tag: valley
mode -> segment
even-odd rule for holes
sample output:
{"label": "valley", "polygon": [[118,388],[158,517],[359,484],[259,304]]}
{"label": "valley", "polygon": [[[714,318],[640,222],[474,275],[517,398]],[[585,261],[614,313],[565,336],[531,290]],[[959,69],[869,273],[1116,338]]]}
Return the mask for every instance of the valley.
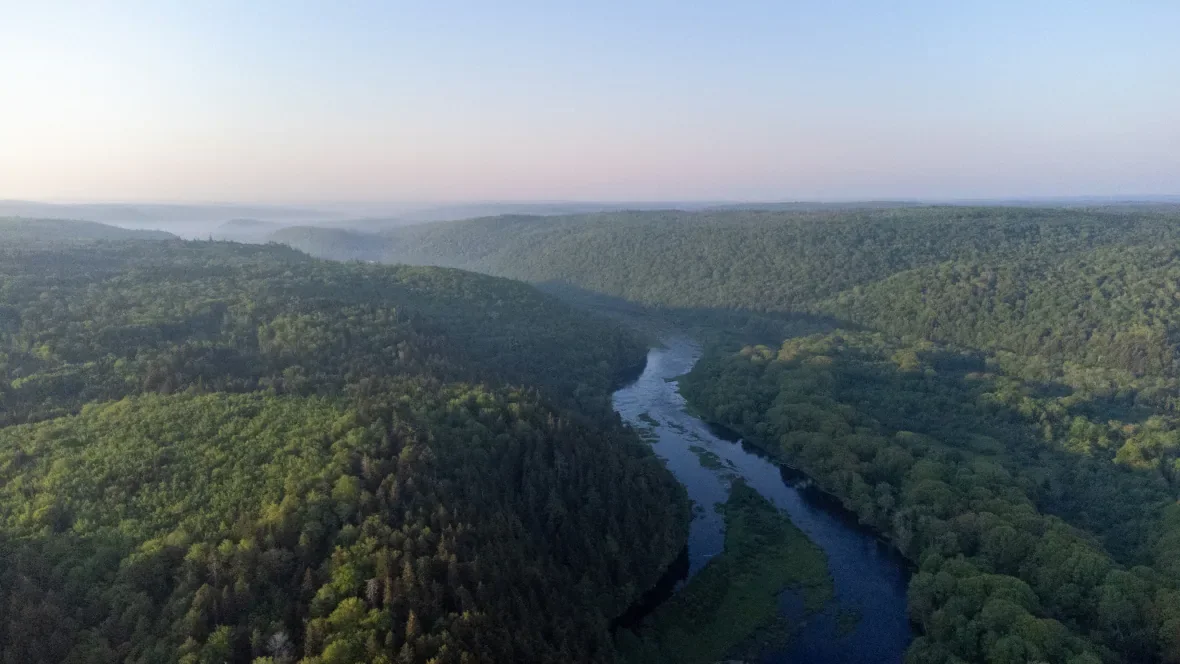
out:
{"label": "valley", "polygon": [[[679,383],[692,411],[727,427],[775,461],[800,470],[864,524],[887,539],[917,571],[908,584],[906,616],[916,631],[904,661],[1171,662],[1180,657],[1177,472],[1180,465],[1175,316],[1179,290],[1174,275],[1180,225],[1169,208],[926,208],[826,212],[632,212],[557,218],[503,217],[398,229],[370,247],[385,260],[435,263],[525,279],[573,303],[649,329],[689,330],[702,344],[702,357]],[[725,472],[724,454],[692,443],[669,467],[675,472]],[[691,570],[694,558],[725,546],[717,534],[688,552]],[[720,515],[705,515],[692,532],[721,526]],[[659,419],[654,410],[633,415],[643,430]]]}
{"label": "valley", "polygon": [[[614,407],[631,425],[646,431],[656,453],[684,486],[695,508],[688,541],[688,564],[680,595],[654,607],[638,633],[649,643],[628,661],[670,662],[715,661],[734,652],[752,651],[761,662],[900,662],[912,636],[906,613],[905,589],[909,574],[908,563],[861,524],[835,500],[817,491],[804,476],[785,470],[736,439],[725,437],[687,412],[675,379],[691,370],[702,350],[686,338],[671,338],[649,353],[646,371],[634,383],[614,393]],[[752,492],[774,510],[781,510],[796,533],[791,543],[770,542],[763,546],[786,557],[765,563],[764,570],[746,560],[740,572],[717,571],[732,586],[741,586],[741,573],[753,574],[750,582],[767,593],[761,603],[751,597],[743,603],[715,603],[697,588],[712,566],[732,566],[724,558],[734,546],[727,534],[734,527],[723,507],[742,492]],[[715,626],[686,623],[685,614],[707,616],[733,633],[728,642]],[[792,572],[781,589],[769,584],[776,574]],[[777,635],[768,645],[747,642],[759,636]],[[703,648],[698,641],[709,636],[722,644]],[[697,449],[712,456],[713,462],[704,461]]]}
{"label": "valley", "polygon": [[0,18],[0,598],[0,664],[1180,664],[1180,86],[1180,2],[346,2],[7,2]]}
{"label": "valley", "polygon": [[1041,662],[1082,664],[1180,661],[1180,359],[1179,218],[1167,209],[892,208],[847,210],[606,212],[564,217],[504,217],[401,227],[378,235],[335,229],[282,229],[293,247],[198,241],[68,222],[0,222],[0,363],[9,379],[0,385],[0,607],[5,661],[179,661],[440,663],[474,661],[701,662]]}

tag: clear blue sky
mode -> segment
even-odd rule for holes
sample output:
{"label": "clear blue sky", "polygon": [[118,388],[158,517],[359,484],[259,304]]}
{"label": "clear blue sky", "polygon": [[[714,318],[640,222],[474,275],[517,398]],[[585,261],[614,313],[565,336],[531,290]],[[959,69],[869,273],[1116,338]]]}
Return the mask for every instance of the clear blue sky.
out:
{"label": "clear blue sky", "polygon": [[1124,0],[725,2],[240,2],[39,2],[0,0],[0,197],[33,199],[304,202],[359,200],[517,200],[820,199],[1180,194],[1180,2]]}

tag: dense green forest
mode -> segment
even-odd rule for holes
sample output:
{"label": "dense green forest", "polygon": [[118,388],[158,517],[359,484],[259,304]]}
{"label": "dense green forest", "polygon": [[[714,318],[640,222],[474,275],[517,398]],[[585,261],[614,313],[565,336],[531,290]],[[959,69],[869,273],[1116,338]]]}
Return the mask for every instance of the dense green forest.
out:
{"label": "dense green forest", "polygon": [[[691,405],[783,463],[805,472],[913,561],[908,613],[921,634],[908,651],[911,662],[1180,662],[1180,313],[1180,214],[1164,208],[889,208],[872,209],[649,211],[550,217],[511,216],[404,227],[377,234],[314,228],[282,229],[272,240],[344,264],[319,261],[286,247],[92,237],[38,242],[14,233],[0,251],[0,517],[0,613],[4,661],[396,661],[609,661],[617,657],[606,626],[655,580],[684,541],[687,513],[681,490],[610,411],[609,391],[642,364],[646,340],[583,310],[592,309],[657,330],[684,329],[708,342],[704,356],[680,384]],[[737,634],[764,623],[776,587],[817,575],[791,567],[810,546],[739,488],[729,509],[728,553],[655,614],[625,651],[634,658],[721,658]],[[717,620],[727,602],[743,608],[746,627]],[[450,269],[461,268],[532,282],[576,307],[517,282]]]}
{"label": "dense green forest", "polygon": [[1140,423],[1088,417],[1073,409],[1086,396],[1059,392],[1007,375],[986,358],[924,342],[908,345],[873,332],[838,332],[786,340],[779,349],[752,345],[737,353],[715,353],[700,362],[682,382],[683,393],[710,418],[738,430],[769,453],[810,475],[920,566],[908,592],[911,617],[925,632],[911,648],[910,662],[983,661],[991,662],[1180,661],[1180,505],[1176,503],[1179,439],[1157,420]]}
{"label": "dense green forest", "polygon": [[948,262],[898,273],[884,280],[845,292],[817,307],[835,316],[899,334],[948,341],[972,347],[1035,357],[1043,364],[1059,367],[1066,363],[1117,370],[1136,376],[1174,376],[1180,365],[1176,352],[1180,319],[1180,245],[1174,240],[1157,244],[1105,247],[1057,256],[1034,255],[1014,260],[991,256],[969,261]]}
{"label": "dense green forest", "polygon": [[[501,217],[403,227],[367,238],[359,234],[351,241],[364,249],[353,258],[461,267],[540,283],[563,282],[582,289],[660,307],[746,309],[756,311],[796,311],[852,287],[882,279],[900,271],[949,260],[985,256],[1023,256],[1031,254],[1057,254],[1111,244],[1146,243],[1178,238],[1175,215],[1147,212],[1130,214],[1065,209],[931,207],[875,210],[782,212],[749,210],[702,212],[625,212],[559,217]],[[321,229],[288,229],[274,238],[313,254],[337,250],[342,244],[338,232]]]}
{"label": "dense green forest", "polygon": [[[288,229],[278,239],[315,255],[453,266],[531,281],[562,295],[594,294],[662,310],[687,311],[689,321],[721,312],[767,315],[810,314],[903,335],[939,340],[1028,358],[1048,375],[1082,367],[1115,371],[1114,382],[1142,376],[1170,377],[1180,365],[1173,352],[1179,337],[1173,333],[1176,295],[1180,290],[1173,248],[1180,242],[1180,213],[1147,209],[1069,209],[924,207],[830,211],[619,212],[567,217],[503,217],[405,227],[372,236],[350,234],[347,242],[326,229]],[[1155,393],[1176,386],[1155,384]]]}
{"label": "dense green forest", "polygon": [[643,364],[643,341],[516,282],[445,269],[338,264],[312,260],[286,248],[217,243],[123,243],[91,246],[75,252],[11,251],[0,256],[0,366],[11,379],[0,391],[4,423],[70,412],[86,401],[117,398],[141,391],[173,392],[190,388],[237,391],[269,388],[296,393],[333,393],[369,377],[411,372],[446,380],[478,381],[495,378],[517,385],[550,387],[549,397],[604,410],[607,389],[619,375]]}
{"label": "dense green forest", "polygon": [[0,245],[0,518],[0,662],[406,662],[613,661],[608,625],[657,579],[683,545],[688,514],[681,488],[609,408],[609,390],[644,360],[644,341],[522,284],[448,269],[326,263],[275,245],[104,239],[75,249],[17,240]]}
{"label": "dense green forest", "polygon": [[[610,213],[559,218],[505,217],[403,228],[373,238],[367,259],[452,265],[532,281],[575,302],[635,317],[662,317],[711,341],[705,356],[682,383],[685,397],[708,418],[734,428],[774,457],[807,473],[898,547],[919,568],[910,587],[910,614],[922,633],[909,652],[911,662],[1180,662],[1180,422],[1177,411],[1180,328],[1180,217],[1174,209],[1141,207],[1070,209],[927,207],[828,211],[738,211]],[[317,252],[315,233],[302,236],[302,249]]]}

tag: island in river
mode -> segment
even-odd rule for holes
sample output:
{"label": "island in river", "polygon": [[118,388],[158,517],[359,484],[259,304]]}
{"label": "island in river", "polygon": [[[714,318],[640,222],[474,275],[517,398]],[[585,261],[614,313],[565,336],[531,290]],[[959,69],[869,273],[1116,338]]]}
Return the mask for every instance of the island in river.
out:
{"label": "island in river", "polygon": [[634,662],[714,662],[727,657],[773,664],[788,662],[813,664],[901,662],[913,635],[906,613],[907,561],[856,520],[839,502],[814,488],[806,477],[779,466],[741,443],[739,439],[691,415],[674,379],[690,370],[700,355],[700,346],[687,338],[674,338],[649,353],[643,375],[614,394],[614,409],[642,433],[687,491],[695,506],[686,556],[671,572],[675,576],[621,620],[618,640],[625,657]]}

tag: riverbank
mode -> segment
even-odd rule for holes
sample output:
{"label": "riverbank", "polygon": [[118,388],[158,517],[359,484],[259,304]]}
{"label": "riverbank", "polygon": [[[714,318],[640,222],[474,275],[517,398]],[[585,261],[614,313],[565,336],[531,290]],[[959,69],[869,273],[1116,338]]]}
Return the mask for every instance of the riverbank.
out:
{"label": "riverbank", "polygon": [[[629,661],[701,661],[694,652],[711,658],[709,662],[736,657],[774,664],[789,662],[825,663],[900,662],[913,636],[906,613],[906,590],[910,565],[891,548],[883,545],[835,500],[818,494],[807,480],[784,470],[766,457],[712,430],[705,422],[689,413],[675,378],[690,371],[701,353],[699,345],[686,338],[669,338],[664,347],[650,350],[646,369],[634,383],[614,393],[614,407],[623,419],[636,428],[686,489],[694,506],[687,551],[687,584],[661,604],[650,603],[631,617],[648,615],[641,632],[649,641],[622,645],[647,656]],[[757,497],[772,516],[798,535],[793,544],[754,542],[769,549],[733,567],[727,561],[736,544],[730,505],[735,487]],[[757,571],[754,596],[735,590],[738,601],[727,600],[728,593],[714,590],[740,587],[742,571],[765,565],[784,570],[811,568],[803,577],[790,577],[781,586],[764,581],[784,578]],[[817,604],[786,588],[800,578],[826,578],[831,590],[828,601]],[[798,541],[821,553],[819,567],[793,559],[803,550]],[[677,659],[658,659],[670,650]]]}
{"label": "riverbank", "polygon": [[[800,595],[807,613],[819,612],[833,597],[834,592],[824,553],[784,516],[773,504],[738,479],[723,509],[726,527],[725,548],[683,590],[657,609],[638,632],[623,629],[617,638],[623,660],[631,664],[708,664],[730,655],[760,631],[775,625],[775,636],[789,633],[794,625],[782,625],[779,610],[779,596],[788,588]],[[758,644],[751,643],[749,649],[758,649]]]}

